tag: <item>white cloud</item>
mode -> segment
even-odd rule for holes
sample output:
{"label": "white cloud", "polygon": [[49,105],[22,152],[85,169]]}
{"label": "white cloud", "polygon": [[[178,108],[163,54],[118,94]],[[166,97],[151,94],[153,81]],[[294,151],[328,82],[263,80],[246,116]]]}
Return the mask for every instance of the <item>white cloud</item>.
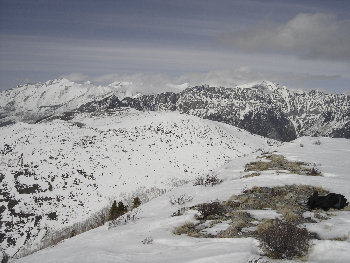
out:
{"label": "white cloud", "polygon": [[292,53],[302,58],[315,59],[342,60],[350,60],[350,20],[339,20],[335,15],[319,13],[313,14],[307,14],[301,13],[286,23],[278,25],[262,25],[243,31],[237,32],[233,34],[222,34],[222,41],[232,44],[237,49],[247,52],[272,52],[270,53],[283,52]]}
{"label": "white cloud", "polygon": [[80,73],[71,73],[67,75],[62,75],[62,77],[66,78],[74,82],[82,82],[90,80],[88,75]]}
{"label": "white cloud", "polygon": [[84,82],[89,81],[97,85],[107,85],[112,84],[112,86],[114,82],[123,82],[126,87],[131,93],[135,94],[139,92],[143,94],[151,94],[165,92],[169,91],[176,92],[184,89],[188,87],[188,83],[184,82],[180,82],[169,76],[164,74],[145,73],[123,74],[115,73],[111,74],[107,74],[98,76],[89,76],[84,74],[78,73],[72,73],[70,74],[61,76],[73,81],[80,83]]}
{"label": "white cloud", "polygon": [[261,82],[266,80],[288,86],[289,88],[308,89],[307,84],[313,81],[332,81],[340,78],[340,76],[332,75],[314,75],[306,73],[284,72],[274,72],[270,71],[264,72],[253,70],[247,66],[243,66],[232,70],[217,70],[206,72],[195,72],[183,74],[179,76],[171,76],[164,74],[143,73],[127,74],[108,74],[95,77],[84,75],[86,74],[75,73],[64,76],[73,81],[83,82],[89,80],[96,84],[100,84],[107,85],[113,82],[123,82],[128,83],[127,88],[133,93],[140,92],[144,94],[148,94],[172,91],[177,91],[182,90],[190,86],[194,86],[207,84],[213,86],[234,87],[241,84]]}
{"label": "white cloud", "polygon": [[178,78],[178,80],[188,82],[191,86],[196,85],[208,84],[212,86],[235,87],[235,86],[252,82],[261,82],[265,80],[271,81],[277,83],[288,86],[291,88],[310,89],[305,85],[313,81],[318,81],[335,80],[341,77],[340,76],[334,75],[317,75],[305,73],[288,72],[270,71],[262,71],[254,70],[246,66],[242,66],[234,70],[220,70],[212,71],[205,73],[193,73],[185,74]]}

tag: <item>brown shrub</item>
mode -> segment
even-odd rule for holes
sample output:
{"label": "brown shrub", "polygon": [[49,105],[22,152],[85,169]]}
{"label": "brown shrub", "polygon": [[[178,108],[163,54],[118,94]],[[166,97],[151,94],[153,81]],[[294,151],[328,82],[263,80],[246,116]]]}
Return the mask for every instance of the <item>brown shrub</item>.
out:
{"label": "brown shrub", "polygon": [[208,217],[212,217],[223,216],[225,213],[225,207],[219,202],[214,202],[210,203],[204,203],[197,206],[197,208],[200,213],[200,218],[203,219],[208,219]]}
{"label": "brown shrub", "polygon": [[274,219],[276,220],[265,221],[263,226],[258,227],[258,238],[261,242],[262,249],[266,252],[269,257],[279,259],[291,259],[304,256],[307,252],[309,248],[309,242],[310,236],[306,228],[299,228],[296,224],[289,222],[283,221],[278,219]]}
{"label": "brown shrub", "polygon": [[200,176],[195,179],[194,186],[200,185],[207,186],[213,186],[219,184],[223,182],[224,181],[220,179],[216,176],[218,175],[210,174],[208,175],[205,176],[207,177]]}
{"label": "brown shrub", "polygon": [[186,223],[175,228],[173,231],[174,234],[179,235],[183,234],[187,234],[194,231],[194,229],[196,225],[194,223],[190,222],[186,222]]}

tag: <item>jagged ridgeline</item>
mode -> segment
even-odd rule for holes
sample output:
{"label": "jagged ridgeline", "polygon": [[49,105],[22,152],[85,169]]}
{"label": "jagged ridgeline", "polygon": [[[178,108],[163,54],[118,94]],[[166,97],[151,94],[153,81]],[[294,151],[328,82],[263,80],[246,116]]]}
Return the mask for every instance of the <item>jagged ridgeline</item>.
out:
{"label": "jagged ridgeline", "polygon": [[[180,92],[170,92],[150,95],[132,94],[122,82],[104,87],[90,84],[78,84],[65,79],[59,79],[41,84],[26,85],[0,93],[0,126],[10,124],[15,121],[36,122],[49,118],[58,118],[68,120],[74,116],[76,112],[101,112],[126,107],[130,107],[140,111],[175,111],[233,125],[255,134],[282,141],[290,141],[300,136],[322,136],[350,138],[350,128],[349,95],[339,94],[326,94],[320,91],[302,92],[296,92],[270,82],[263,82],[259,84],[239,86],[234,88],[199,86],[188,88]],[[25,105],[38,105],[37,109]],[[36,102],[32,98],[37,98]]]}
{"label": "jagged ridgeline", "polygon": [[154,95],[145,95],[134,98],[127,97],[121,100],[113,95],[102,100],[88,103],[79,107],[78,112],[86,112],[103,111],[117,108],[130,107],[142,111],[175,111],[229,124],[245,129],[249,132],[282,141],[290,141],[300,136],[322,136],[350,138],[350,127],[349,96],[341,94],[327,94],[317,91],[312,91],[308,93],[302,92],[298,93],[272,84],[263,83],[249,88],[243,87],[230,88],[218,87],[200,86],[189,88],[179,93],[168,92]]}

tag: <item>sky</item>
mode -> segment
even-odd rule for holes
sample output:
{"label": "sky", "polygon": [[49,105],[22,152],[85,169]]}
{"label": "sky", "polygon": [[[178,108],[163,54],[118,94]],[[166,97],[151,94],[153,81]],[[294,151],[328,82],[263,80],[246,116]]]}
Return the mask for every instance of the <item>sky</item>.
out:
{"label": "sky", "polygon": [[350,0],[292,0],[247,0],[243,1],[227,0],[87,0],[82,1],[46,0],[0,0],[0,90],[8,89],[28,82],[42,82],[59,77],[65,77],[77,82],[91,81],[97,84],[105,84],[117,81],[146,81],[160,86],[164,83],[199,85],[204,84],[232,86],[243,83],[269,80],[291,88],[308,90],[317,89],[329,92],[350,94]]}

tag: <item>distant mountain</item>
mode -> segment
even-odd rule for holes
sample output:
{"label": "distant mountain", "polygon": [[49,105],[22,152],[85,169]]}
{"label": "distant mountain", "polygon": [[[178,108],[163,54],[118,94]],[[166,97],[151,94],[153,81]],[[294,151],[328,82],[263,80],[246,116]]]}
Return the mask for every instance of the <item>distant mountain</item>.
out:
{"label": "distant mountain", "polygon": [[173,88],[179,92],[167,92],[158,94],[144,95],[138,92],[134,84],[130,82],[115,82],[105,87],[101,86],[95,86],[89,83],[83,84],[78,84],[65,79],[59,79],[41,84],[25,85],[0,93],[0,127],[16,121],[35,122],[48,118],[53,119],[57,118],[68,119],[73,117],[75,112],[89,112],[111,110],[118,108],[128,107],[143,111],[161,111],[166,110],[175,111],[225,123],[245,129],[255,134],[282,141],[289,141],[303,135],[314,136],[324,136],[350,138],[350,96],[342,94],[326,94],[319,91],[297,92],[267,81],[239,86],[232,88],[201,86],[191,87],[181,90],[187,86]]}
{"label": "distant mountain", "polygon": [[134,98],[128,98],[121,99],[115,96],[108,97],[103,100],[91,102],[80,107],[79,112],[88,112],[106,110],[123,107],[130,107],[142,111],[154,111],[169,110],[192,115],[233,125],[247,130],[255,134],[283,141],[290,141],[300,136],[322,136],[350,138],[350,96],[342,94],[326,94],[320,91],[300,92],[293,91],[270,82],[262,82],[262,83],[249,86],[240,86],[233,88],[199,86],[186,89],[179,93],[168,92],[154,95],[145,95]]}
{"label": "distant mountain", "polygon": [[41,118],[71,110],[89,102],[103,99],[114,94],[121,98],[135,95],[128,91],[127,86],[131,83],[121,82],[115,82],[107,86],[97,86],[88,82],[81,84],[76,83],[64,78],[60,78],[42,83],[30,84],[22,85],[12,89],[0,92],[0,126],[20,121],[32,123]]}

